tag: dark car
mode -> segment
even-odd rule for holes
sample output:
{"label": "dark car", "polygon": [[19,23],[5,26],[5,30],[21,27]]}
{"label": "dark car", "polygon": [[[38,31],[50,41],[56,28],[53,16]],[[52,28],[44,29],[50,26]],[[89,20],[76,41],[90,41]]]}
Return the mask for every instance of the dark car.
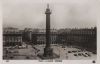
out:
{"label": "dark car", "polygon": [[74,56],[79,56],[76,54],[74,54]]}
{"label": "dark car", "polygon": [[73,53],[70,51],[68,51],[68,53]]}

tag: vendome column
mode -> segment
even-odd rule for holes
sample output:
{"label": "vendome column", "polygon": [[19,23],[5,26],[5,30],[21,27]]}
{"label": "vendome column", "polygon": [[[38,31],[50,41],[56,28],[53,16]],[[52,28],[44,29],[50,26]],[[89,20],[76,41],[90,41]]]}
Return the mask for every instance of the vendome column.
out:
{"label": "vendome column", "polygon": [[43,56],[46,57],[52,57],[53,55],[53,50],[50,45],[50,16],[51,12],[49,6],[49,4],[47,4],[47,8],[45,12],[46,16],[46,45],[44,49],[44,53]]}

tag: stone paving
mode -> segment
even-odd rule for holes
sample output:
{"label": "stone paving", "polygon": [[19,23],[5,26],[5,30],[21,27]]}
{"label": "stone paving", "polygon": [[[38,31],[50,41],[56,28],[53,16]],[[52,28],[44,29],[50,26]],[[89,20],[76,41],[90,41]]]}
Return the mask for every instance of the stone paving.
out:
{"label": "stone paving", "polygon": [[[92,54],[91,52],[88,52],[88,51],[80,51],[80,49],[69,47],[66,46],[65,48],[62,48],[62,46],[59,45],[51,45],[51,48],[53,48],[53,52],[60,56],[60,58],[56,58],[55,60],[57,59],[59,59],[59,60],[81,60],[82,59],[82,60],[84,59],[87,60],[87,59],[90,60],[91,59],[95,60],[96,59],[96,54]],[[24,60],[24,59],[29,59],[29,60],[32,59],[32,60],[40,60],[40,58],[37,56],[39,53],[43,53],[45,45],[34,45],[33,47],[32,45],[28,45],[28,48],[23,48],[23,49],[14,49],[14,51],[18,51],[18,53],[15,54],[15,53],[11,53],[7,56],[14,55],[14,57],[12,59],[14,59],[14,60]],[[87,57],[85,57],[81,55],[81,56],[74,56],[75,54],[82,53],[84,54],[84,53],[89,53],[91,56],[87,56]],[[71,53],[68,53],[68,51],[80,51],[80,52],[71,52]],[[11,58],[10,58],[11,59]]]}
{"label": "stone paving", "polygon": [[[65,48],[62,48],[62,46],[56,45],[57,46],[53,45],[50,47],[53,48],[53,52],[61,56],[59,57],[61,58],[57,58],[55,59],[66,60],[87,60],[94,59],[95,61],[96,57],[96,54],[92,54],[91,52],[87,51],[81,51],[80,49],[69,47],[66,46]],[[74,54],[79,54],[80,53],[84,53],[82,54],[87,53],[88,53],[92,56],[83,57],[85,56],[74,56]],[[42,45],[38,45],[34,47],[38,48],[36,49],[40,49],[40,52],[38,53],[43,53],[44,46]],[[81,52],[69,53],[67,52],[70,51],[79,51]]]}

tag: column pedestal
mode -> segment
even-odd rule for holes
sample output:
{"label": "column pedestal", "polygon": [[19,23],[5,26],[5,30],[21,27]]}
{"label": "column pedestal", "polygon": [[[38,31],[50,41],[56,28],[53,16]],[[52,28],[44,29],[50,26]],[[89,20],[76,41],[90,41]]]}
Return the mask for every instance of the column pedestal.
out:
{"label": "column pedestal", "polygon": [[60,56],[54,53],[53,54],[53,49],[51,48],[44,48],[44,53],[42,53],[38,54],[38,57],[42,59],[48,60],[49,59],[53,59],[61,57]]}
{"label": "column pedestal", "polygon": [[53,55],[53,49],[51,48],[44,48],[44,52],[43,56],[46,57],[52,57]]}

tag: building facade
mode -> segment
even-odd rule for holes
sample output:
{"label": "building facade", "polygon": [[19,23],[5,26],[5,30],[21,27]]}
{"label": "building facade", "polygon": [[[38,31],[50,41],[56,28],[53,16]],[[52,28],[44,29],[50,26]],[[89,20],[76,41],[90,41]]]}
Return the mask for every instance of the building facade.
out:
{"label": "building facade", "polygon": [[84,48],[91,51],[96,51],[97,42],[96,38],[97,40],[97,28],[96,27],[92,28],[88,29],[89,28],[83,29],[75,29],[63,30],[59,35],[58,39],[59,41],[58,40],[59,44],[63,44],[67,46],[74,46],[79,48],[81,48],[79,47]]}
{"label": "building facade", "polygon": [[[95,26],[94,28],[90,28],[78,29],[74,28],[76,29],[58,29],[60,30],[53,29],[49,30],[51,31],[50,36],[50,43],[53,44],[60,44],[68,46],[72,46],[84,48],[88,50],[96,50],[97,44],[97,39],[96,41],[97,37],[97,29]],[[46,44],[46,36],[45,29],[29,29],[19,30],[16,28],[5,28],[3,31],[3,44],[4,46],[8,46],[21,45],[23,41],[24,42],[28,42],[26,43],[37,45],[35,44],[42,45]]]}
{"label": "building facade", "polygon": [[10,46],[21,45],[22,41],[22,32],[17,29],[19,28],[14,28],[10,27],[8,28],[4,28],[3,33],[3,45],[6,46]]}

